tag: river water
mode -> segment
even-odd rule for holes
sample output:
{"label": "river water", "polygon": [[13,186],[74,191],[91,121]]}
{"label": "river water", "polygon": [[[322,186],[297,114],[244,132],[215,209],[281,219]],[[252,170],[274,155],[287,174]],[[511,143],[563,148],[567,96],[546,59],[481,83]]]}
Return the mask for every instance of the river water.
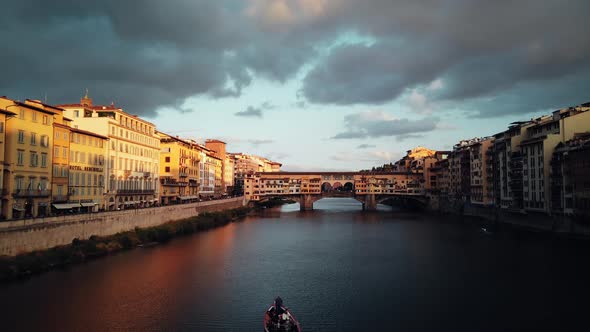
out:
{"label": "river water", "polygon": [[0,285],[0,331],[261,331],[263,314],[276,295],[280,295],[301,323],[303,331],[492,331],[554,329],[561,331],[578,324],[589,327],[590,296],[589,249],[587,244],[510,232],[490,233],[471,223],[428,215],[402,212],[381,205],[377,212],[363,212],[358,202],[348,199],[332,198],[315,202],[314,211],[300,212],[297,204],[264,211],[261,216],[253,217],[214,230],[176,239],[165,245],[134,250],[67,269],[47,273],[22,282]]}

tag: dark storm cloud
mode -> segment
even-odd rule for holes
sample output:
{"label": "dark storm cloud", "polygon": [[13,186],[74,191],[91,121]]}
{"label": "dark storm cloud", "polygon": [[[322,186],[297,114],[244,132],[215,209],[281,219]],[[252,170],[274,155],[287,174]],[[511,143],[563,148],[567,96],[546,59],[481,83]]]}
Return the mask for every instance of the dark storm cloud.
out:
{"label": "dark storm cloud", "polygon": [[[426,84],[433,79],[442,77],[445,85],[434,97],[439,100],[453,101],[458,104],[468,100],[474,105],[482,98],[503,94],[529,111],[550,107],[550,103],[540,103],[536,95],[541,95],[572,74],[582,76],[581,72],[590,67],[590,36],[582,32],[590,28],[586,15],[590,12],[590,1],[572,1],[565,5],[560,1],[487,1],[376,1],[345,1],[337,17],[331,17],[333,24],[344,21],[375,39],[374,44],[336,47],[306,75],[302,91],[310,102],[330,104],[377,104],[394,100],[407,89]],[[524,96],[519,89],[526,84],[535,87],[535,92]],[[567,95],[576,99],[585,98],[581,89]],[[481,109],[477,114],[486,115]]]}
{"label": "dark storm cloud", "polygon": [[262,118],[262,111],[260,108],[256,108],[251,106],[249,106],[246,110],[238,112],[235,113],[236,116],[245,117],[255,117]]}
{"label": "dark storm cloud", "polygon": [[410,138],[415,137],[416,133],[420,133],[429,132],[435,130],[438,123],[439,119],[435,117],[426,117],[422,119],[415,120],[407,119],[398,119],[390,118],[386,113],[378,112],[362,112],[348,115],[344,117],[344,124],[347,130],[334,136],[333,139],[371,138],[380,137],[395,136],[402,140],[406,138]]}
{"label": "dark storm cloud", "polygon": [[271,110],[275,108],[275,106],[269,102],[265,101],[257,107],[252,106],[248,106],[246,110],[238,112],[235,113],[236,116],[249,117],[255,117],[262,118],[263,116],[263,111],[267,110]]}
{"label": "dark storm cloud", "polygon": [[226,22],[226,14],[219,7],[211,6],[208,1],[177,1],[175,5],[158,1],[141,2],[123,1],[107,1],[101,5],[69,1],[25,1],[3,6],[3,11],[13,15],[6,15],[0,38],[11,42],[4,44],[0,57],[3,63],[7,64],[4,74],[12,79],[0,81],[0,89],[7,95],[18,99],[47,97],[50,103],[76,103],[85,88],[89,88],[91,97],[98,103],[116,103],[132,113],[150,116],[160,106],[179,107],[187,97],[199,94],[209,94],[213,96],[237,96],[251,78],[233,62],[224,50],[235,44],[239,34],[237,29],[232,29],[232,21]]}
{"label": "dark storm cloud", "polygon": [[[48,97],[49,103],[69,103],[77,101],[87,87],[97,103],[116,103],[132,113],[153,116],[157,108],[163,106],[180,108],[187,97],[205,95],[215,98],[238,97],[254,78],[261,77],[277,82],[286,82],[300,72],[304,74],[301,103],[338,104],[379,104],[394,100],[409,89],[440,79],[444,84],[430,99],[465,105],[474,109],[476,115],[489,116],[499,111],[487,103],[491,99],[510,102],[503,114],[553,106],[555,100],[581,100],[589,90],[576,86],[562,93],[550,92],[554,99],[544,98],[548,90],[574,80],[586,88],[589,81],[581,76],[590,66],[590,41],[587,15],[590,11],[590,2],[582,0],[564,2],[555,0],[487,1],[447,0],[406,1],[378,0],[292,0],[220,0],[122,1],[108,0],[99,2],[22,0],[2,3],[3,18],[0,22],[0,61],[4,64],[0,92],[16,99]],[[350,31],[373,41],[369,44],[350,40],[333,47]]]}

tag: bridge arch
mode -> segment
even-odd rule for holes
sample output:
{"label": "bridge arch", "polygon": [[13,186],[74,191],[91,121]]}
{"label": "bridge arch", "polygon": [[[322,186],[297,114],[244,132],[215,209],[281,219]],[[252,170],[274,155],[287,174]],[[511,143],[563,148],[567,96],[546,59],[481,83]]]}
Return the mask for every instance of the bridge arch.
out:
{"label": "bridge arch", "polygon": [[343,186],[342,190],[345,191],[354,192],[354,184],[351,182],[346,182]]}
{"label": "bridge arch", "polygon": [[321,191],[324,192],[329,192],[333,190],[333,186],[328,182],[324,182],[321,186]]}

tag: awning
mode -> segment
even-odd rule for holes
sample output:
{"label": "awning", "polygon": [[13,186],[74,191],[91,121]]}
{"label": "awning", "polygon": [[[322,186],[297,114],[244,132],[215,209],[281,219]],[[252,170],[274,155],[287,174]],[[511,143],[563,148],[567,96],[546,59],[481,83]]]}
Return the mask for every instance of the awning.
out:
{"label": "awning", "polygon": [[17,205],[13,206],[13,209],[17,211],[21,211],[19,212],[25,211],[25,209],[19,206],[15,206]]}
{"label": "awning", "polygon": [[61,204],[52,204],[53,207],[57,209],[64,209],[79,208],[80,206],[80,204],[78,203],[63,203]]}
{"label": "awning", "polygon": [[98,205],[98,203],[90,202],[81,202],[83,203],[79,203],[84,207],[92,207],[96,205]]}

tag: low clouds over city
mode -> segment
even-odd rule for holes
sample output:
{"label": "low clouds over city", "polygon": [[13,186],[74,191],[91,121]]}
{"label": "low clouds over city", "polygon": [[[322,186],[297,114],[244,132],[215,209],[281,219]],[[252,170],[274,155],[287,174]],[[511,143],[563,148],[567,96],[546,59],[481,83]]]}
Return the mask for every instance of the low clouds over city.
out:
{"label": "low clouds over city", "polygon": [[[298,111],[300,123],[290,122],[290,128],[302,128],[313,118],[342,123],[319,135],[326,137],[355,139],[382,138],[412,144],[426,133],[437,132],[440,120],[450,115],[464,121],[501,116],[512,119],[588,101],[590,65],[590,44],[587,34],[589,1],[518,1],[507,3],[495,1],[283,0],[107,1],[83,3],[76,1],[11,0],[4,3],[0,34],[4,42],[0,55],[6,65],[0,88],[3,94],[16,99],[44,99],[53,104],[76,102],[87,87],[96,103],[119,105],[130,113],[148,117],[167,130],[167,113],[181,110],[188,121],[199,122],[205,117],[230,116],[236,123],[250,118],[255,133],[283,124],[279,118]],[[367,112],[382,112],[392,118],[373,121],[362,117]],[[272,112],[263,106],[266,101],[284,112]],[[218,135],[233,135],[238,125],[234,125]],[[471,133],[457,133],[457,138]]]}

